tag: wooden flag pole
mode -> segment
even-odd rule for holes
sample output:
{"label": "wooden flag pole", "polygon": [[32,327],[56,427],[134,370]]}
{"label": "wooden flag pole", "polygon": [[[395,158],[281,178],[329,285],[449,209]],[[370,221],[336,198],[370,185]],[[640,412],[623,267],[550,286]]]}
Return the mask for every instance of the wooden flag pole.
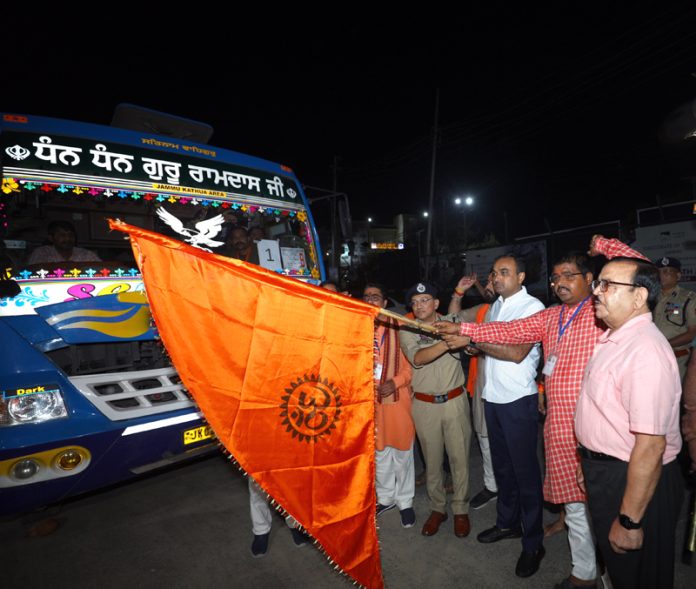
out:
{"label": "wooden flag pole", "polygon": [[422,322],[407,318],[394,312],[384,309],[380,309],[379,315],[384,317],[393,319],[400,323],[414,328],[418,330],[435,334],[438,332],[435,327],[429,324],[423,323]]}

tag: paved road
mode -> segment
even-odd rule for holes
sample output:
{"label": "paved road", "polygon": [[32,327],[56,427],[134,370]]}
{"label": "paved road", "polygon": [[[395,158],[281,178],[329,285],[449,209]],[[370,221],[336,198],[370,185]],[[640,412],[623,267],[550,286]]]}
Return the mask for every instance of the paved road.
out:
{"label": "paved road", "polygon": [[[246,481],[224,457],[217,455],[198,462],[67,503],[61,508],[48,510],[61,524],[57,531],[45,537],[26,537],[26,529],[35,519],[28,517],[0,521],[0,566],[3,589],[77,588],[169,588],[274,587],[316,589],[353,586],[343,577],[333,571],[320,552],[311,546],[295,547],[281,517],[276,518],[271,536],[269,553],[262,559],[252,559],[249,550],[251,539]],[[569,553],[565,533],[546,540],[547,555],[538,573],[530,579],[518,579],[513,572],[520,549],[519,541],[512,540],[484,546],[475,540],[476,534],[494,523],[495,503],[472,513],[472,534],[464,540],[453,536],[451,517],[437,535],[426,539],[419,532],[428,510],[425,489],[418,487],[415,506],[419,520],[415,528],[402,529],[396,509],[382,515],[379,521],[385,583],[388,588],[443,588],[469,586],[481,589],[503,587],[549,587],[570,573]],[[677,587],[696,588],[696,562],[691,568],[677,562]],[[472,452],[472,481],[481,481],[480,456],[476,447]],[[685,511],[678,528],[678,541],[683,538]],[[556,517],[548,512],[544,515],[547,523]]]}

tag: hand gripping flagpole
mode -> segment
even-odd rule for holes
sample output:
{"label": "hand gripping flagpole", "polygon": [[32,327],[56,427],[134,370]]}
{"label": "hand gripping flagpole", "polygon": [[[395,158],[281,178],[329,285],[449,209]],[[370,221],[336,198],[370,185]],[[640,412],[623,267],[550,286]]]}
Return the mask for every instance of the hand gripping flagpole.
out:
{"label": "hand gripping flagpole", "polygon": [[399,314],[385,309],[380,309],[379,316],[393,319],[401,324],[409,326],[421,331],[437,334],[437,329],[433,326],[416,320],[410,319]]}

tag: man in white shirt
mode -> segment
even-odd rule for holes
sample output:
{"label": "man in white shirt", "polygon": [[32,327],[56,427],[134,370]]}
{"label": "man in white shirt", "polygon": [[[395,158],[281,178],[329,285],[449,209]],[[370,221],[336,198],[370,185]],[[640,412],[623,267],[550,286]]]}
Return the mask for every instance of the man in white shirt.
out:
{"label": "man in white shirt", "polygon": [[[537,447],[539,416],[538,411],[536,377],[540,354],[539,346],[529,344],[529,353],[519,362],[497,359],[489,355],[485,360],[486,381],[483,392],[486,421],[495,476],[498,486],[497,515],[496,525],[477,535],[481,543],[491,543],[507,538],[522,538],[523,550],[516,565],[516,575],[527,578],[536,572],[544,555],[542,518],[543,512],[542,478],[537,455]],[[521,258],[511,255],[504,255],[495,260],[492,272],[493,288],[499,296],[490,309],[490,321],[507,321],[524,318],[544,309],[544,305],[537,299],[528,294],[523,284],[525,277],[525,265]]]}
{"label": "man in white shirt", "polygon": [[57,220],[50,223],[47,228],[47,236],[51,245],[40,246],[34,250],[27,261],[27,265],[79,262],[99,262],[100,259],[96,253],[90,250],[76,246],[76,231],[73,225],[66,221]]}

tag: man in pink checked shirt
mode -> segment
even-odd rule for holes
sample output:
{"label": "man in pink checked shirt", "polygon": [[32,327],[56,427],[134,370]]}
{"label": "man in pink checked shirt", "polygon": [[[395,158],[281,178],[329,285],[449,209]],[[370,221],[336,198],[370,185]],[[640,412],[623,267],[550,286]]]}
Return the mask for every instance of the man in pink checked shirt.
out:
{"label": "man in pink checked shirt", "polygon": [[[595,552],[588,517],[585,493],[577,486],[576,475],[579,462],[574,426],[574,415],[584,369],[598,340],[606,326],[595,318],[591,299],[593,275],[588,258],[580,252],[563,256],[554,265],[551,276],[552,288],[562,304],[539,312],[527,318],[509,322],[495,322],[477,325],[466,323],[460,325],[443,323],[436,325],[452,348],[464,346],[471,341],[507,344],[542,342],[545,360],[544,366],[547,413],[544,430],[546,461],[546,475],[544,481],[544,497],[546,501],[565,505],[572,564],[571,575],[559,584],[560,588],[595,587],[597,574]],[[590,245],[590,256],[602,254],[611,259],[617,256],[644,257],[618,240],[594,236]]]}

